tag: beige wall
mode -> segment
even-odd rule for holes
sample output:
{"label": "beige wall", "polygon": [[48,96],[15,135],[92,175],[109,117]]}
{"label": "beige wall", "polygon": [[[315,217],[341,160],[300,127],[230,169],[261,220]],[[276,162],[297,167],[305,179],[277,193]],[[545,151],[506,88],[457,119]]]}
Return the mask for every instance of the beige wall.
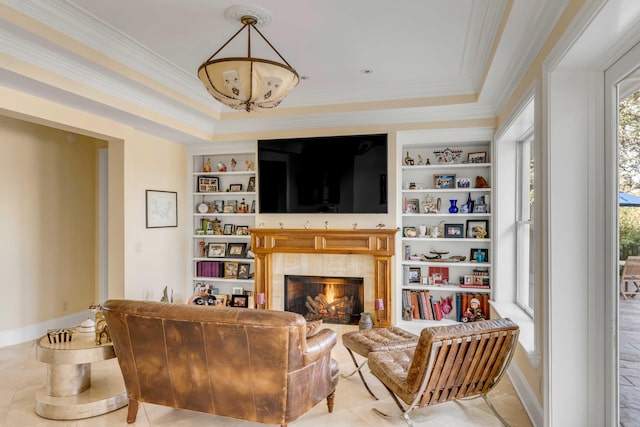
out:
{"label": "beige wall", "polygon": [[[2,195],[0,221],[0,347],[40,337],[48,328],[77,325],[87,314],[87,307],[97,299],[97,147],[108,146],[108,216],[108,296],[159,300],[164,286],[174,291],[175,301],[183,301],[190,288],[187,278],[189,235],[186,226],[189,222],[187,153],[184,146],[87,113],[4,88],[0,88],[0,191]],[[145,229],[145,192],[148,188],[178,192],[178,228]],[[68,130],[78,134],[77,143],[67,141]]]}
{"label": "beige wall", "polygon": [[0,330],[14,328],[84,310],[95,300],[97,290],[96,229],[97,207],[96,192],[97,170],[97,149],[107,143],[92,138],[72,135],[67,132],[0,116],[0,189],[1,199],[0,244],[0,300],[3,306],[0,312]]}
{"label": "beige wall", "polygon": [[[187,271],[190,247],[191,211],[187,207],[189,198],[187,150],[184,146],[136,131],[124,144],[124,254],[125,265],[124,276],[124,295],[111,295],[111,297],[122,296],[126,298],[160,300],[163,288],[167,286],[169,291],[174,290],[175,302],[184,302],[192,293]],[[178,228],[146,228],[145,203],[145,190],[174,191],[178,193]]]}

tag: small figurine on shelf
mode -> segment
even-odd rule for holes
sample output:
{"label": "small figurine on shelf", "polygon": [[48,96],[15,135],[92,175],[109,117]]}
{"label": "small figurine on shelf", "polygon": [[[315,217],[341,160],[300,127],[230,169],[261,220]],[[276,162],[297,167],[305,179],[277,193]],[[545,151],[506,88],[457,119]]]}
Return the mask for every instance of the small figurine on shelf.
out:
{"label": "small figurine on shelf", "polygon": [[490,187],[487,181],[481,176],[477,176],[476,178],[476,182],[475,187],[478,188],[490,188]]}
{"label": "small figurine on shelf", "polygon": [[221,161],[217,163],[217,167],[219,172],[226,172],[227,170],[227,168],[225,164]]}
{"label": "small figurine on shelf", "polygon": [[486,238],[487,234],[486,230],[481,226],[473,226],[472,229],[473,237],[478,238]]}
{"label": "small figurine on shelf", "polygon": [[254,169],[254,162],[250,160],[246,160],[245,163],[248,172],[249,171],[253,171]]}
{"label": "small figurine on shelf", "polygon": [[421,165],[425,164],[424,163],[424,161],[422,155],[418,154],[418,163],[416,164]]}
{"label": "small figurine on shelf", "polygon": [[453,310],[452,296],[444,296],[446,297],[441,297],[440,303],[442,312],[445,317],[450,317],[448,316]]}
{"label": "small figurine on shelf", "polygon": [[203,166],[203,172],[211,172],[211,159],[209,158],[208,157],[204,165]]}
{"label": "small figurine on shelf", "polygon": [[476,298],[472,298],[470,301],[470,307],[467,308],[463,314],[461,319],[463,323],[472,322],[483,320],[485,320],[485,317],[480,308],[480,301]]}
{"label": "small figurine on shelf", "polygon": [[237,163],[235,159],[233,158],[232,158],[230,163],[231,165],[231,171],[235,171],[235,168]]}
{"label": "small figurine on shelf", "polygon": [[245,201],[244,197],[239,204],[237,210],[238,213],[247,213],[248,210],[247,205],[245,202]]}

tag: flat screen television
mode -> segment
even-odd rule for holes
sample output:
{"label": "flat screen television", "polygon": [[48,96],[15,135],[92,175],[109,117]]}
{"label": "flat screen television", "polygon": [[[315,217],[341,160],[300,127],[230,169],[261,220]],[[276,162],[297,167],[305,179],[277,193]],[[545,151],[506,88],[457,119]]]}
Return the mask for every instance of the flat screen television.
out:
{"label": "flat screen television", "polygon": [[386,134],[373,134],[371,135],[359,135],[285,139],[259,140],[257,145],[258,169],[258,185],[259,213],[270,214],[325,213],[350,214],[388,214],[387,189],[388,157]]}

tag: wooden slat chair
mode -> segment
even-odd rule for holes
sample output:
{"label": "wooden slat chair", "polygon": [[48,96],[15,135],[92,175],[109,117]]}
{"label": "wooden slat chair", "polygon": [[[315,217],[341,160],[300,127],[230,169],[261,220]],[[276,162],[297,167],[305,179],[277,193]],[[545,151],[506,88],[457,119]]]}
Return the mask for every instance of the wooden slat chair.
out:
{"label": "wooden slat chair", "polygon": [[[630,256],[626,259],[620,279],[620,291],[624,299],[627,300],[627,295],[634,297],[635,295],[640,294],[640,256]],[[630,292],[629,288],[630,285],[635,286],[635,290]]]}
{"label": "wooden slat chair", "polygon": [[[408,349],[376,352],[369,354],[368,363],[371,371],[385,386],[400,409],[408,425],[413,426],[409,414],[412,410],[454,400],[476,397],[482,397],[496,416],[504,425],[508,425],[495,409],[486,395],[499,381],[506,370],[514,354],[519,333],[519,327],[509,319],[497,319],[468,323],[422,329],[417,347]],[[386,417],[390,416],[374,408],[374,412]]]}

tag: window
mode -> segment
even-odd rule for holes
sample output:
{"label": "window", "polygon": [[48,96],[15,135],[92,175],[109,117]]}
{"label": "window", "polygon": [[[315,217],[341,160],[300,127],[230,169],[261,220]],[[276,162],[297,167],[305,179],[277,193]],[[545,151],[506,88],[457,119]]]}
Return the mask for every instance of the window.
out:
{"label": "window", "polygon": [[534,190],[535,168],[533,132],[529,132],[527,136],[517,141],[516,202],[516,302],[529,316],[533,317],[534,307],[534,237],[534,205],[535,195]]}

